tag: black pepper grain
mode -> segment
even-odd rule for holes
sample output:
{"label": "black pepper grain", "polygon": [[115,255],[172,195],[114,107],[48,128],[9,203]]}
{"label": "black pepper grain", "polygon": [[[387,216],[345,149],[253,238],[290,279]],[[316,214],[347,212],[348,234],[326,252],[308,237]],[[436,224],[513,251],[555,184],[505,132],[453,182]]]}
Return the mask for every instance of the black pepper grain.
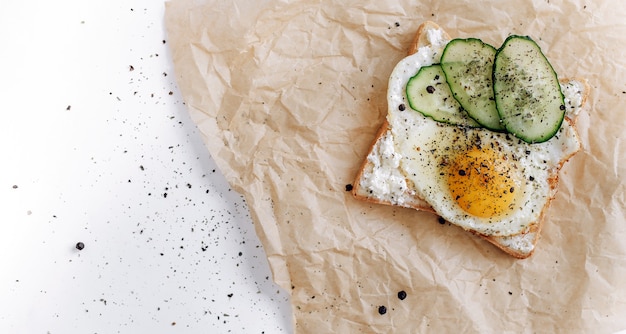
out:
{"label": "black pepper grain", "polygon": [[387,310],[388,309],[384,306],[382,305],[378,307],[378,312],[381,316],[382,315],[386,314]]}
{"label": "black pepper grain", "polygon": [[78,242],[75,247],[77,248],[75,249],[82,250],[83,250],[85,246],[83,242]]}
{"label": "black pepper grain", "polygon": [[435,92],[435,88],[434,87],[429,85],[429,86],[426,87],[426,90],[429,94],[433,94]]}
{"label": "black pepper grain", "polygon": [[466,171],[462,169],[458,171],[458,173],[460,176],[464,176],[466,175]]}
{"label": "black pepper grain", "polygon": [[397,295],[400,300],[403,300],[407,297],[407,293],[403,290],[401,291],[399,291]]}
{"label": "black pepper grain", "polygon": [[353,189],[353,185],[351,184],[347,184],[345,187],[345,191],[352,191]]}
{"label": "black pepper grain", "polygon": [[443,225],[446,222],[444,218],[440,217],[438,217],[438,222]]}

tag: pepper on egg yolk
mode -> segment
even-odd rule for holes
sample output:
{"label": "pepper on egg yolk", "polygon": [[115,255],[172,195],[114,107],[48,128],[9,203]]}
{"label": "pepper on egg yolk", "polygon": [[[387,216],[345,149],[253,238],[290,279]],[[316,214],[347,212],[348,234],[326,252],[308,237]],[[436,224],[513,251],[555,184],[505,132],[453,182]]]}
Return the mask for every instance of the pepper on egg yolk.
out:
{"label": "pepper on egg yolk", "polygon": [[472,215],[485,218],[491,218],[504,215],[512,211],[515,202],[517,183],[516,171],[512,168],[509,161],[503,156],[490,149],[474,147],[468,151],[455,156],[448,166],[448,184],[453,198],[463,210]]}

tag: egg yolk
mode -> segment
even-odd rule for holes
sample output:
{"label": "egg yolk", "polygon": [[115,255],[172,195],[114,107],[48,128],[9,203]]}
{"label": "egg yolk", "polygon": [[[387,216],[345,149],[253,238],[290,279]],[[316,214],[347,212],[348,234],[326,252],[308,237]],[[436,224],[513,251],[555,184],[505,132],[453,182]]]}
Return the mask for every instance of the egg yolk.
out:
{"label": "egg yolk", "polygon": [[491,218],[504,215],[512,211],[516,195],[516,172],[512,169],[508,160],[503,156],[490,149],[475,147],[466,152],[458,154],[449,164],[448,179],[448,184],[453,198],[463,210],[472,215],[485,218]]}

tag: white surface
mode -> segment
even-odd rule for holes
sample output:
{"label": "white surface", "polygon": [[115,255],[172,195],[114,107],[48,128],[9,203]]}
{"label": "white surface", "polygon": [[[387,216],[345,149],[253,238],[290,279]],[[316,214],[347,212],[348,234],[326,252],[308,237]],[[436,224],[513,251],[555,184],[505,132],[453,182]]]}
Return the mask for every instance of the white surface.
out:
{"label": "white surface", "polygon": [[[2,169],[0,176],[0,220],[3,226],[0,235],[0,333],[291,333],[291,313],[287,294],[273,283],[268,265],[242,197],[230,189],[201,141],[200,134],[189,118],[175,82],[163,21],[164,9],[163,1],[0,0],[0,74]],[[81,252],[75,248],[77,241],[86,244]]]}

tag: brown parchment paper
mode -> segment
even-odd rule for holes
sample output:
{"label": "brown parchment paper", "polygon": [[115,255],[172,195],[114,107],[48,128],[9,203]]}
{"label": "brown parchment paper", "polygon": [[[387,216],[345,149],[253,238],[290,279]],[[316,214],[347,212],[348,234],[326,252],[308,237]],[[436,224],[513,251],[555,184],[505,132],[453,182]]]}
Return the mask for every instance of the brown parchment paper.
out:
{"label": "brown parchment paper", "polygon": [[[626,116],[624,102],[626,95],[626,2],[614,1],[330,1],[230,1],[172,0],[166,4],[166,25],[180,90],[211,154],[234,189],[244,194],[276,282],[291,294],[296,333],[549,332],[611,333],[626,328],[626,224],[625,211]],[[558,195],[548,213],[535,255],[523,261],[511,258],[484,241],[448,224],[440,225],[431,214],[355,201],[344,188],[351,183],[387,111],[386,90],[388,76],[397,62],[404,56],[419,24],[426,20],[435,21],[454,37],[477,37],[498,47],[509,33],[530,35],[538,42],[561,77],[585,77],[593,88],[586,108],[577,122],[584,149],[563,167]],[[396,296],[401,289],[408,294],[403,301]],[[378,308],[386,305],[387,313],[380,316]]]}

